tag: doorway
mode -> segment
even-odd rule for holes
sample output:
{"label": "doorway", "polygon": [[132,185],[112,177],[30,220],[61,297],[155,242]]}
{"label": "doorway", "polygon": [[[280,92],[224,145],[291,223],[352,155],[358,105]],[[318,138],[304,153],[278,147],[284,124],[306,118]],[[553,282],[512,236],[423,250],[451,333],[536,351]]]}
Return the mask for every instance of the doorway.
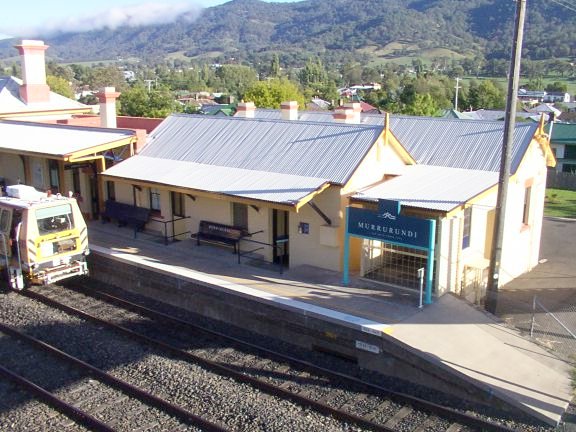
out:
{"label": "doorway", "polygon": [[272,233],[273,255],[273,261],[275,264],[279,264],[285,267],[289,267],[289,216],[288,211],[273,209],[272,218]]}

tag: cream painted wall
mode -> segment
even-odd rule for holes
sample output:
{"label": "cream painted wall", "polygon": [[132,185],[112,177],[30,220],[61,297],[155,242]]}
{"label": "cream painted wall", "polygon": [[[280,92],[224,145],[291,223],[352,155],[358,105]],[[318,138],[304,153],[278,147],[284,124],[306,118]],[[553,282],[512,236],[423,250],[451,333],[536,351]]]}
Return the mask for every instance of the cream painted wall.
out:
{"label": "cream painted wall", "polygon": [[379,138],[376,145],[374,145],[342,190],[343,195],[355,192],[359,189],[378,182],[382,181],[386,174],[397,174],[405,164],[390,144],[385,144],[383,138]]}
{"label": "cream painted wall", "polygon": [[12,185],[17,184],[19,179],[23,183],[25,180],[25,174],[23,162],[20,156],[11,154],[0,154],[0,176],[4,178],[6,182],[6,185]]}
{"label": "cream painted wall", "polygon": [[[532,269],[538,264],[539,256],[546,183],[546,176],[547,170],[543,153],[539,145],[533,141],[518,171],[510,183],[509,196],[509,203],[507,207],[500,278],[500,285],[504,285],[512,279]],[[528,225],[522,224],[525,189],[527,182],[532,182],[531,200]]]}
{"label": "cream painted wall", "polygon": [[[322,245],[320,241],[320,227],[327,225],[321,216],[309,205],[305,205],[296,213],[290,213],[289,230],[290,241],[289,245],[290,261],[290,267],[302,265],[311,265],[336,271],[340,271],[341,240],[337,247]],[[333,228],[325,228],[323,229],[339,231],[334,234],[340,236],[339,230],[343,224],[340,203],[340,188],[331,187],[315,198],[313,202],[331,219]],[[309,233],[305,234],[298,231],[300,222],[309,224]]]}

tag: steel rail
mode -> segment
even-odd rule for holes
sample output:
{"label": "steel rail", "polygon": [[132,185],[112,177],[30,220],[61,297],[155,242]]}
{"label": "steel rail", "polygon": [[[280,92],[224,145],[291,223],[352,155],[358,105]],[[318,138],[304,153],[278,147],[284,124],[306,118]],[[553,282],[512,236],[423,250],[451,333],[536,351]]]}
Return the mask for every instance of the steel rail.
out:
{"label": "steel rail", "polygon": [[96,432],[115,432],[115,430],[103,422],[82,410],[81,410],[59,398],[52,393],[37,385],[18,374],[0,365],[0,374],[20,386],[37,396],[47,404],[76,422]]}
{"label": "steel rail", "polygon": [[131,384],[115,377],[77,358],[72,356],[49,344],[19,331],[12,327],[4,323],[0,323],[0,331],[13,336],[13,337],[22,339],[54,355],[71,363],[80,368],[88,371],[94,376],[111,386],[120,390],[129,396],[134,397],[147,404],[152,405],[161,410],[177,417],[185,421],[201,427],[210,432],[229,432],[224,427],[208,421],[176,405],[162,399]]}
{"label": "steel rail", "polygon": [[516,432],[516,430],[478,417],[401,392],[397,392],[375,384],[365,382],[355,377],[321,367],[309,362],[263,347],[206,327],[169,315],[103,292],[91,290],[87,292],[70,288],[87,296],[97,296],[105,300],[122,305],[126,308],[138,311],[152,318],[161,318],[211,335],[220,337],[246,347],[265,353],[316,373],[329,377],[341,379],[387,396],[397,402],[409,404],[421,410],[434,414],[439,414],[445,419],[465,425],[477,427],[483,430],[493,432]]}
{"label": "steel rail", "polygon": [[292,401],[302,406],[306,406],[325,415],[331,416],[339,420],[356,424],[378,432],[393,432],[397,430],[371,421],[359,416],[333,408],[326,404],[300,395],[260,379],[246,375],[220,363],[215,362],[190,353],[159,340],[151,338],[124,327],[93,316],[85,312],[70,306],[62,304],[33,291],[26,291],[22,294],[48,305],[116,330],[129,336],[168,351],[174,355],[192,363],[201,365],[215,373],[229,377],[239,382],[245,383],[268,394]]}
{"label": "steel rail", "polygon": [[[515,432],[507,427],[418,398],[381,387],[341,373],[331,371],[283,354],[223,334],[145,307],[108,294],[90,291],[92,295],[100,296],[103,300],[118,303],[129,309],[135,310],[149,317],[165,319],[175,323],[203,331],[216,336],[224,338],[284,360],[321,375],[342,379],[384,395],[397,402],[411,405],[416,408],[429,413],[440,415],[445,419],[468,426],[473,426],[485,431],[504,432]],[[97,318],[85,312],[58,302],[35,292],[27,291],[25,295],[31,294],[40,301],[47,302],[55,307],[68,309],[70,312],[102,324],[117,327],[119,331],[125,332],[150,343],[157,344],[164,348],[189,359],[196,363],[201,363],[212,369],[259,388],[264,391],[290,399],[301,404],[310,406],[322,413],[331,415],[343,420],[349,421],[369,427],[374,430],[385,431],[394,430],[385,426],[378,424],[359,416],[335,409],[327,405],[278,387],[259,379],[247,376],[219,363],[211,361],[179,349],[158,340],[149,338],[122,327]],[[75,290],[75,292],[88,296],[87,292]]]}

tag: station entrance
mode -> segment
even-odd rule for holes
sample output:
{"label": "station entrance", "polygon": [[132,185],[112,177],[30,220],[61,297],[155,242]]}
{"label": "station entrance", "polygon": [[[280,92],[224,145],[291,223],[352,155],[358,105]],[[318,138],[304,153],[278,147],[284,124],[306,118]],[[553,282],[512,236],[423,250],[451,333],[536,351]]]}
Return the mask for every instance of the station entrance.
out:
{"label": "station entrance", "polygon": [[427,268],[428,255],[428,251],[376,240],[366,239],[363,242],[363,248],[361,268],[361,273],[363,277],[374,281],[411,289],[419,289],[420,285],[420,280],[418,276],[418,269]]}
{"label": "station entrance", "polygon": [[358,207],[347,206],[346,217],[346,230],[344,240],[344,261],[342,282],[346,286],[349,282],[350,236],[362,239],[363,247],[361,265],[362,275],[367,278],[399,286],[420,290],[420,307],[425,294],[424,303],[428,304],[432,303],[432,293],[434,266],[435,233],[436,221],[432,219],[421,219],[400,214],[401,206],[398,201],[379,199],[377,211]]}

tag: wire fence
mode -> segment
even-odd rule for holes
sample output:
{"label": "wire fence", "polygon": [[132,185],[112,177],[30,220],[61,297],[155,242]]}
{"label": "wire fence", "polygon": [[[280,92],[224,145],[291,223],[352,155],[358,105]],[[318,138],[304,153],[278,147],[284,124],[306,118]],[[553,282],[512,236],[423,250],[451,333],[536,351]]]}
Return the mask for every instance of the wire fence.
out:
{"label": "wire fence", "polygon": [[[510,326],[514,327],[523,335],[555,355],[559,358],[576,365],[576,296],[549,301],[535,295],[530,297],[524,296],[514,297],[514,291],[501,293],[497,297],[496,315]],[[477,291],[462,292],[462,297],[482,308],[486,307],[486,298],[482,297],[480,302],[474,297],[484,288],[480,285]],[[483,293],[486,294],[485,287]]]}
{"label": "wire fence", "polygon": [[534,341],[556,353],[559,357],[571,362],[576,362],[576,304],[564,304],[556,307],[552,313],[536,296],[533,297],[532,312],[529,335]]}

